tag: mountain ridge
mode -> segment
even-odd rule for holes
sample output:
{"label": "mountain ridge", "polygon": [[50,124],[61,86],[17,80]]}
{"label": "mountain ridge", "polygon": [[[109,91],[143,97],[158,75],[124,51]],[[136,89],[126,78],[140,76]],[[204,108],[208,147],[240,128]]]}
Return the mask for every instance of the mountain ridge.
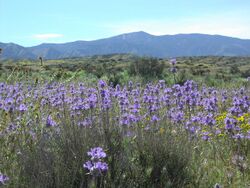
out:
{"label": "mountain ridge", "polygon": [[14,43],[0,43],[0,47],[2,50],[1,59],[37,59],[37,57],[41,56],[46,59],[54,59],[76,57],[81,57],[95,55],[101,55],[119,53],[130,53],[141,56],[150,56],[162,58],[172,57],[191,56],[250,56],[250,39],[240,39],[235,37],[231,37],[219,35],[212,35],[196,33],[187,34],[165,35],[155,36],[140,30],[139,32],[126,33],[111,37],[89,41],[79,40],[73,42],[61,43],[43,43],[36,46],[28,47],[24,47]]}

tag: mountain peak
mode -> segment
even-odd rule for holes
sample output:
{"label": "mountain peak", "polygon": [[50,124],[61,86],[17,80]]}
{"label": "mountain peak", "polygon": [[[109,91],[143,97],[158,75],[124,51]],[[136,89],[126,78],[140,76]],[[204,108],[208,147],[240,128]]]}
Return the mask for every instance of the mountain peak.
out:
{"label": "mountain peak", "polygon": [[148,33],[143,31],[139,31],[130,33],[131,34],[135,33],[133,34],[144,35],[152,35]]}
{"label": "mountain peak", "polygon": [[154,37],[154,35],[152,35],[143,31],[138,31],[136,32],[126,33],[119,35],[115,37],[110,37],[112,38],[116,38],[120,39],[121,38],[123,40],[127,40],[140,41],[148,39],[152,37]]}
{"label": "mountain peak", "polygon": [[121,35],[125,35],[138,36],[154,36],[146,32],[142,31],[137,31],[135,32],[125,33]]}

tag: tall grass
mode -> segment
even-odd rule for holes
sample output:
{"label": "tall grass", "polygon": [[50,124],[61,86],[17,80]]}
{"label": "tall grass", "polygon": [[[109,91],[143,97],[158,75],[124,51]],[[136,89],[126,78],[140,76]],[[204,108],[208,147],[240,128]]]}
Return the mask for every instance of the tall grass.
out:
{"label": "tall grass", "polygon": [[[224,187],[247,187],[250,183],[249,158],[250,136],[249,93],[247,89],[226,91],[213,88],[202,87],[191,81],[186,82],[183,86],[177,85],[167,86],[163,80],[154,84],[150,83],[144,86],[130,82],[123,87],[119,86],[114,87],[107,85],[103,80],[97,84],[87,85],[83,83],[37,83],[32,85],[0,83],[0,116],[0,171],[10,178],[2,186],[9,187],[113,187],[156,187],[212,187],[217,183]],[[89,158],[87,151],[95,147],[102,147],[107,155],[105,161],[108,165],[108,171],[98,176],[91,174],[83,165]],[[231,118],[228,123],[225,118]],[[235,113],[232,108],[238,109]]]}

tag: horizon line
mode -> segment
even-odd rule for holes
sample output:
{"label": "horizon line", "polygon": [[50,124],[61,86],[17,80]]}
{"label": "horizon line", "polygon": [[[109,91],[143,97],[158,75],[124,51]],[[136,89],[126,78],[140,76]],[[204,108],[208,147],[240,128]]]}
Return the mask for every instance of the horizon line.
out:
{"label": "horizon line", "polygon": [[199,33],[184,33],[168,34],[164,34],[158,35],[147,32],[141,30],[141,31],[128,32],[114,35],[107,37],[100,38],[88,40],[81,39],[72,41],[58,42],[48,42],[40,43],[36,45],[29,46],[25,46],[15,42],[1,42],[0,40],[0,43],[7,44],[13,44],[18,45],[22,47],[29,48],[34,47],[45,44],[64,44],[76,42],[90,42],[94,41],[103,40],[107,39],[124,35],[136,33],[144,33],[153,36],[157,37],[166,36],[186,35],[190,35],[194,34],[199,35],[203,35],[216,36],[227,37],[242,40],[250,40],[250,38],[244,38],[233,36],[223,35],[219,34],[215,34]]}

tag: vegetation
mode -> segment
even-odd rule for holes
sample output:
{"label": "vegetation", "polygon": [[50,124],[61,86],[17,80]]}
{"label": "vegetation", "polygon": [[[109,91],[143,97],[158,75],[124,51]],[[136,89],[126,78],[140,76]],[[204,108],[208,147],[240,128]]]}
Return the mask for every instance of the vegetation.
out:
{"label": "vegetation", "polygon": [[250,84],[247,79],[250,66],[250,58],[212,57],[198,57],[182,58],[170,61],[164,59],[142,58],[126,55],[99,56],[76,59],[48,60],[40,58],[36,61],[20,61],[16,62],[6,61],[1,63],[0,107],[0,186],[7,187],[113,187],[156,187],[200,187],[250,187]]}
{"label": "vegetation", "polygon": [[177,68],[176,79],[174,82],[173,74],[170,71],[171,66],[168,59],[163,59],[140,57],[124,54],[117,54],[115,55],[111,55],[95,56],[83,58],[64,59],[56,60],[44,60],[41,56],[36,60],[23,60],[17,61],[7,60],[0,62],[0,80],[5,81],[7,77],[9,81],[21,81],[38,80],[41,82],[50,80],[51,81],[67,82],[68,81],[76,81],[93,82],[102,79],[114,85],[120,84],[124,85],[130,80],[146,83],[149,81],[156,81],[159,79],[164,79],[167,84],[171,84],[178,83],[182,84],[187,80],[193,80],[202,85],[221,87],[232,87],[235,85],[242,86],[246,83],[246,79],[250,76],[250,58],[244,57],[188,57],[178,58],[176,68]]}

